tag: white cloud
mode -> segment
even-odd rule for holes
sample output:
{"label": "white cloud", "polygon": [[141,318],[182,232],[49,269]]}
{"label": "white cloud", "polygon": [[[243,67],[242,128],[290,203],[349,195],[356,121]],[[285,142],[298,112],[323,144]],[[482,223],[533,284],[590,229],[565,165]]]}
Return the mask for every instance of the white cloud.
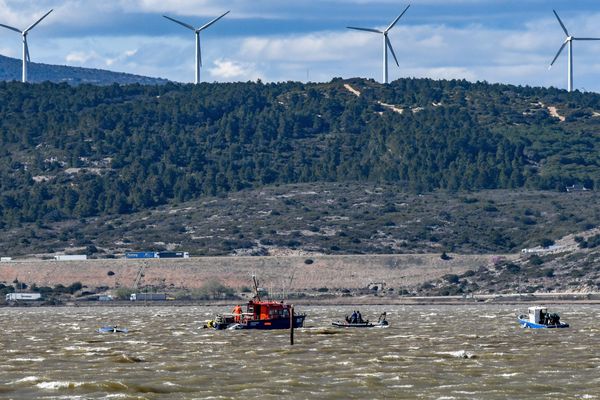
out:
{"label": "white cloud", "polygon": [[103,67],[103,68],[116,66],[126,64],[133,57],[137,54],[138,50],[126,50],[110,56],[102,55],[95,51],[77,51],[69,53],[65,58],[65,61],[70,64],[78,64],[82,66],[88,66]]}
{"label": "white cloud", "polygon": [[239,54],[245,58],[253,57],[260,60],[279,61],[296,61],[311,62],[338,61],[348,57],[348,51],[351,47],[355,51],[362,46],[369,44],[376,36],[363,35],[343,31],[339,32],[322,32],[296,35],[284,37],[253,37],[242,39]]}
{"label": "white cloud", "polygon": [[78,51],[67,54],[65,58],[65,62],[72,64],[80,64],[82,65],[87,63],[91,60],[96,60],[101,57],[95,52],[88,52]]}
{"label": "white cloud", "polygon": [[227,81],[231,81],[236,80],[240,81],[255,80],[262,75],[255,70],[255,64],[249,63],[241,63],[229,60],[221,59],[214,60],[214,67],[207,69],[212,77],[218,80]]}
{"label": "white cloud", "polygon": [[120,64],[125,63],[131,58],[135,56],[137,54],[138,50],[127,50],[123,52],[122,52],[115,57],[106,59],[106,65],[109,66],[109,67],[118,63]]}

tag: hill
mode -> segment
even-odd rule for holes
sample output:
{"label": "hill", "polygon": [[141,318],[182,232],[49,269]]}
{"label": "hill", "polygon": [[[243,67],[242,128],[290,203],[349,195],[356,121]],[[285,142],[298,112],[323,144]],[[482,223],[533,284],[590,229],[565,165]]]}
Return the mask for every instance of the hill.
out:
{"label": "hill", "polygon": [[[336,79],[329,83],[317,84],[257,82],[195,85],[123,86],[0,83],[0,229],[6,238],[3,251],[24,254],[71,250],[104,251],[108,255],[128,249],[179,248],[203,255],[262,254],[282,249],[330,254],[462,251],[466,253],[515,251],[597,226],[599,219],[594,193],[600,186],[600,96],[596,94],[482,83],[404,79],[383,86],[372,81]],[[571,184],[591,190],[578,193],[563,193]],[[315,191],[315,197],[296,194]]]}
{"label": "hill", "polygon": [[[133,74],[114,72],[105,70],[88,68],[55,65],[31,62],[28,67],[28,80],[32,83],[38,83],[47,81],[58,83],[64,82],[71,85],[88,84],[101,85],[122,84],[143,84],[147,85],[164,84],[169,80],[158,78],[152,78]],[[20,81],[22,74],[22,60],[7,57],[0,55],[0,81]]]}
{"label": "hill", "polygon": [[470,293],[486,293],[490,294],[513,293],[598,293],[600,289],[600,230],[598,228],[584,232],[568,235],[558,240],[552,246],[529,249],[514,260],[503,260],[459,273],[449,273],[440,278],[425,282],[414,288],[415,292],[422,292],[432,295],[462,295]]}
{"label": "hill", "polygon": [[372,254],[410,254],[427,253],[440,255],[444,252],[467,254],[519,253],[522,249],[550,245],[563,236],[586,231],[600,225],[600,205],[594,192],[571,193],[550,191],[512,190],[486,190],[475,192],[457,192],[439,191],[422,194],[410,193],[400,186],[392,184],[377,185],[359,182],[275,185],[157,207],[135,213],[82,218],[55,222],[26,223],[3,229],[3,239],[0,243],[0,254],[16,257],[37,254],[51,258],[54,253],[87,253],[91,258],[121,257],[126,251],[187,251],[196,256],[254,256]]}

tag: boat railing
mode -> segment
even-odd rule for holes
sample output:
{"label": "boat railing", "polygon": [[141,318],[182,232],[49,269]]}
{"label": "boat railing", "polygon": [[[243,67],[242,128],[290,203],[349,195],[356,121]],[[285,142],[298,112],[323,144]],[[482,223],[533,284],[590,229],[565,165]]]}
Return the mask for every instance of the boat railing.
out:
{"label": "boat railing", "polygon": [[245,313],[240,313],[242,314],[234,313],[224,313],[218,314],[225,317],[234,317],[239,315],[244,316],[252,316],[255,314],[251,313],[247,313],[247,312]]}

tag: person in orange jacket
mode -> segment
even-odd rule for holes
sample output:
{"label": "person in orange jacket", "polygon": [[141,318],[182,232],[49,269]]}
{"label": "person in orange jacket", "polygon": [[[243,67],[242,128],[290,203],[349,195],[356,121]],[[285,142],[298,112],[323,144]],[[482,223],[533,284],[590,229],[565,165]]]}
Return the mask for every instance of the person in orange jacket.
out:
{"label": "person in orange jacket", "polygon": [[240,305],[236,305],[238,306],[235,306],[234,311],[233,309],[234,320],[236,323],[240,323],[241,322],[242,314],[242,308]]}

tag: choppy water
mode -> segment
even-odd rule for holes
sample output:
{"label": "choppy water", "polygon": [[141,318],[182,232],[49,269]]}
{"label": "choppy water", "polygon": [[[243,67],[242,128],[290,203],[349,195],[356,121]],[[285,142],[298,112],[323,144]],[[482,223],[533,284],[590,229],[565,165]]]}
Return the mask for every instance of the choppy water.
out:
{"label": "choppy water", "polygon": [[[538,399],[544,397],[593,399],[600,398],[600,306],[552,306],[572,328],[559,330],[525,330],[517,325],[515,315],[527,306],[380,306],[360,307],[364,317],[374,317],[387,310],[391,327],[386,329],[342,330],[328,327],[329,323],[352,311],[352,307],[296,307],[308,314],[306,328],[295,331],[295,346],[290,346],[288,331],[216,331],[199,329],[205,320],[225,309],[202,307],[69,308],[0,309],[1,340],[0,399],[282,399]],[[129,334],[98,334],[95,330],[107,324],[129,327]]]}

